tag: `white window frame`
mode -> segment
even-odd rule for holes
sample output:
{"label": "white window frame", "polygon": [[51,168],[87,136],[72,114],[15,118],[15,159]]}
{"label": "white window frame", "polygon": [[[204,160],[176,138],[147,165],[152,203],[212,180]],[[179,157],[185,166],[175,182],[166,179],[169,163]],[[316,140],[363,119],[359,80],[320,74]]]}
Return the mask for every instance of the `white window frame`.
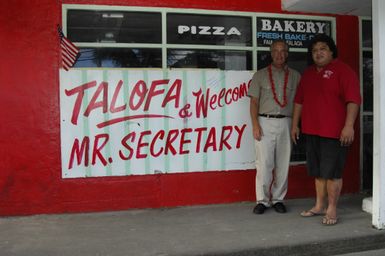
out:
{"label": "white window frame", "polygon": [[[255,12],[227,11],[212,10],[192,9],[166,8],[148,7],[115,6],[103,5],[90,5],[68,4],[62,4],[62,21],[64,34],[67,34],[67,12],[69,9],[76,10],[95,10],[118,11],[152,12],[161,13],[162,21],[162,42],[158,44],[132,43],[80,43],[74,42],[75,45],[79,47],[92,47],[96,48],[101,47],[126,48],[160,48],[162,52],[162,69],[167,69],[167,49],[185,49],[226,50],[252,51],[252,70],[257,70],[257,55],[258,51],[269,51],[269,47],[258,47],[256,35],[257,34],[256,21],[257,17],[285,18],[292,19],[303,19],[329,21],[331,22],[332,38],[336,40],[336,21],[335,17],[306,15],[288,14],[265,13]],[[251,24],[252,46],[230,46],[182,44],[167,44],[167,26],[166,17],[167,13],[195,14],[210,15],[219,15],[241,17],[251,17]],[[300,48],[291,48],[290,52],[306,52],[308,49]]]}

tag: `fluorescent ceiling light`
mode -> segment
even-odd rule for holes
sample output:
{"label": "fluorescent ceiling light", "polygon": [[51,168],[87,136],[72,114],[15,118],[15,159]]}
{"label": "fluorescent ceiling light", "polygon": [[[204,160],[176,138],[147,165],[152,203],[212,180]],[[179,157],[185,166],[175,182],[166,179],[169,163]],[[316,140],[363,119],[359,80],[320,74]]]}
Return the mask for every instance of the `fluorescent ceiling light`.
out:
{"label": "fluorescent ceiling light", "polygon": [[122,18],[125,16],[121,13],[103,13],[102,16],[104,18]]}
{"label": "fluorescent ceiling light", "polygon": [[105,38],[111,39],[109,38],[114,38],[114,34],[112,32],[108,32],[106,33],[105,34]]}

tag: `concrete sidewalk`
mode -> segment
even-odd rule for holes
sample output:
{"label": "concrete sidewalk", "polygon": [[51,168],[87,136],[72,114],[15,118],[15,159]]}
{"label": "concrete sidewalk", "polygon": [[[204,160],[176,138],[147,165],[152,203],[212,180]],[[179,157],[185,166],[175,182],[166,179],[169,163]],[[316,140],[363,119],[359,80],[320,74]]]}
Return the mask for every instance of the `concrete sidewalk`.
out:
{"label": "concrete sidewalk", "polygon": [[62,256],[131,255],[135,256],[150,255],[162,256],[169,255],[287,255],[334,255],[364,250],[385,248],[385,232],[374,229],[371,225],[371,215],[361,210],[363,196],[359,195],[342,196],[339,206],[339,223],[334,226],[322,226],[320,217],[303,218],[298,213],[312,206],[314,199],[296,199],[287,201],[288,213],[284,214],[277,213],[272,209],[268,209],[262,216],[251,213],[255,203],[242,203],[162,209],[135,210],[116,212],[81,214],[46,215],[0,218],[0,256],[15,255],[42,256],[49,255]]}

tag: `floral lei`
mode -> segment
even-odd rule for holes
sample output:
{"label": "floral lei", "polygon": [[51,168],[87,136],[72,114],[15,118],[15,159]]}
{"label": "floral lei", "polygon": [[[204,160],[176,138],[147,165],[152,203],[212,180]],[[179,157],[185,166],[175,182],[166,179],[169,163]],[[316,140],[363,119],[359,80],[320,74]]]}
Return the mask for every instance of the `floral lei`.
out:
{"label": "floral lei", "polygon": [[284,82],[283,95],[283,103],[281,103],[278,99],[276,92],[275,86],[272,73],[272,65],[269,65],[268,70],[269,75],[269,79],[273,94],[274,99],[277,104],[282,108],[284,108],[287,104],[287,93],[286,91],[288,82],[289,70],[290,69],[286,69],[285,72]]}

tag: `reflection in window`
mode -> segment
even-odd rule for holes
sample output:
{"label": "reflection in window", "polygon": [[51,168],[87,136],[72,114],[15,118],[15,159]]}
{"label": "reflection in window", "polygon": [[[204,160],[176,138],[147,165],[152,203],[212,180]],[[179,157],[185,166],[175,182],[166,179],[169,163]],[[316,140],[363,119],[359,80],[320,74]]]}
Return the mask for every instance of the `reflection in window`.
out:
{"label": "reflection in window", "polygon": [[363,100],[364,98],[363,105],[363,110],[366,111],[373,111],[373,65],[372,52],[363,51]]}
{"label": "reflection in window", "polygon": [[68,10],[67,21],[67,32],[68,38],[75,42],[89,42],[112,43],[161,43],[161,13],[142,12],[138,12],[94,10]]}
{"label": "reflection in window", "polygon": [[370,191],[372,189],[373,173],[373,102],[373,54],[371,49],[372,47],[372,20],[361,20],[362,29],[361,32],[362,57],[362,95],[363,99],[362,104],[362,127],[361,131],[362,141],[362,146],[361,150],[362,154],[362,189]]}
{"label": "reflection in window", "polygon": [[212,50],[204,50],[174,49],[170,49],[167,53],[168,57],[167,62],[167,66],[171,68],[208,68],[226,70],[252,70],[252,54],[250,51]]}
{"label": "reflection in window", "polygon": [[152,49],[146,48],[140,49],[118,48],[83,48],[79,50],[81,54],[77,62],[76,61],[75,67],[111,67],[115,68],[138,67],[153,67],[160,68],[162,64],[161,57],[161,49]]}
{"label": "reflection in window", "polygon": [[372,48],[372,21],[370,20],[363,20],[362,23],[362,47]]}
{"label": "reflection in window", "polygon": [[[287,60],[289,67],[294,69],[301,73],[305,70],[308,65],[307,64],[307,53],[305,52],[289,52],[288,60]],[[263,68],[267,66],[272,62],[271,57],[270,51],[259,51],[257,55],[257,68],[258,70]]]}
{"label": "reflection in window", "polygon": [[304,135],[302,134],[299,136],[299,140],[297,140],[297,144],[293,144],[292,149],[290,162],[291,161],[297,162],[306,161],[306,149],[305,147],[306,143],[306,139]]}
{"label": "reflection in window", "polygon": [[364,168],[363,177],[363,188],[366,189],[371,189],[372,187],[372,180],[373,174],[372,176],[373,162],[373,116],[371,115],[366,115],[368,116],[363,116],[363,146],[362,144],[363,150],[362,148],[363,156],[363,164]]}

